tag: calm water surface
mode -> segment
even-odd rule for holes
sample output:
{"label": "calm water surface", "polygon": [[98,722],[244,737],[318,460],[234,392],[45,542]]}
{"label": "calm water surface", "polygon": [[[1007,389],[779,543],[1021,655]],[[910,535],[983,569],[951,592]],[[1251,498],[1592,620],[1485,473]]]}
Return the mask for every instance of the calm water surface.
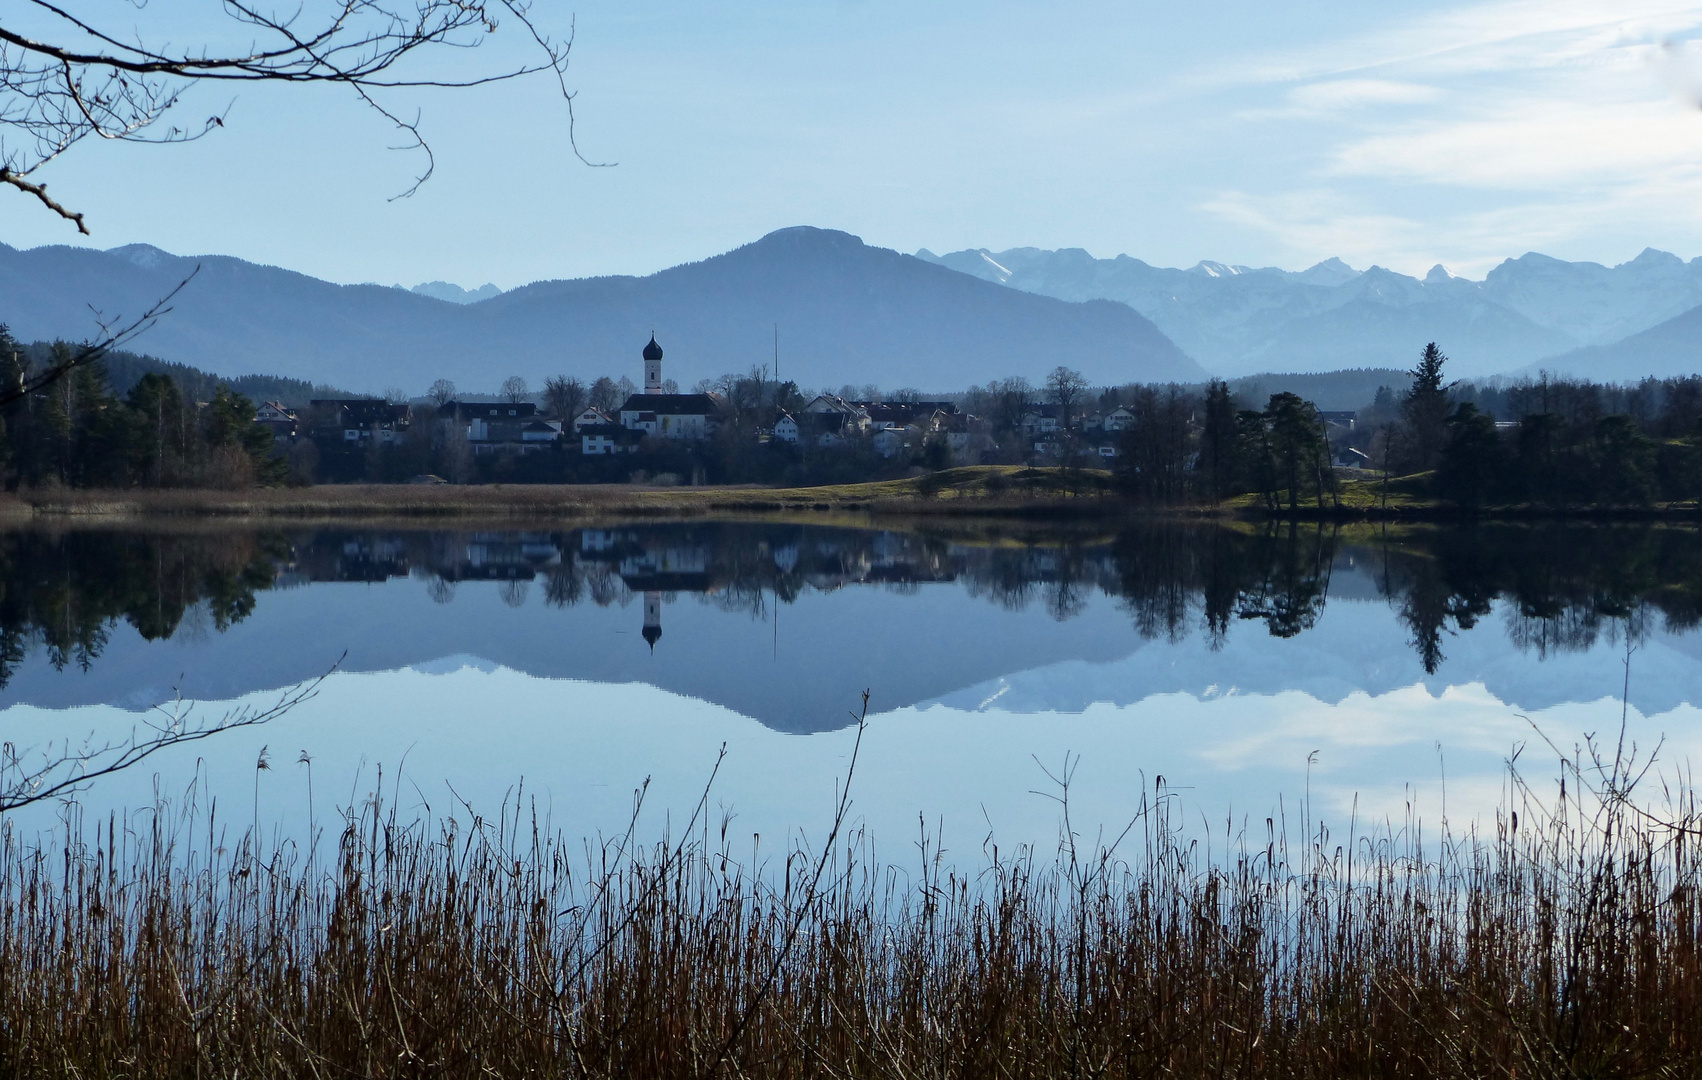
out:
{"label": "calm water surface", "polygon": [[649,778],[645,827],[658,831],[688,815],[723,743],[728,753],[711,794],[713,827],[774,837],[821,831],[849,757],[863,689],[869,689],[869,722],[854,787],[858,819],[897,858],[925,828],[962,856],[988,843],[1056,842],[1055,774],[1079,754],[1071,796],[1077,822],[1119,824],[1148,790],[1175,791],[1211,829],[1285,810],[1305,798],[1319,817],[1470,816],[1496,803],[1511,753],[1538,772],[1589,732],[1617,737],[1622,716],[1643,753],[1658,743],[1669,768],[1702,757],[1702,545],[1688,528],[1522,527],[1347,533],[1316,525],[1253,530],[1159,526],[1104,532],[985,526],[938,533],[770,524],[693,523],[525,532],[242,530],[11,532],[0,535],[0,737],[21,746],[126,732],[181,695],[204,714],[275,700],[281,690],[336,669],[312,700],[273,724],[172,751],[85,794],[93,810],[134,810],[189,787],[291,830],[313,811],[327,814],[376,787],[414,809],[494,808],[518,794],[561,828],[586,834],[623,828],[636,787]]}

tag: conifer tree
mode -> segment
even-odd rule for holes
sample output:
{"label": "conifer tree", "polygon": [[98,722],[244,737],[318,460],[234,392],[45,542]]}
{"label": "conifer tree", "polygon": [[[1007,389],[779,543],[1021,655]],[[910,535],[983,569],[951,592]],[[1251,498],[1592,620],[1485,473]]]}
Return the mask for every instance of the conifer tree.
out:
{"label": "conifer tree", "polygon": [[1402,409],[1410,440],[1415,472],[1435,468],[1445,439],[1450,407],[1447,391],[1443,383],[1443,369],[1447,358],[1432,341],[1424,349],[1417,367],[1410,372],[1413,382],[1403,400]]}

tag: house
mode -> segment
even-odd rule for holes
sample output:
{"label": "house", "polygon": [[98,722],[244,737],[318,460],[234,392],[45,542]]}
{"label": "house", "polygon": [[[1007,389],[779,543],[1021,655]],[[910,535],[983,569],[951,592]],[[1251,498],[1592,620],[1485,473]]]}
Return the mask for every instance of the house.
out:
{"label": "house", "polygon": [[802,414],[808,425],[821,436],[833,435],[835,442],[821,442],[821,446],[842,445],[846,441],[859,437],[870,428],[870,417],[866,410],[837,396],[820,394],[803,408]]}
{"label": "house", "polygon": [[581,453],[590,456],[597,456],[636,452],[644,434],[612,423],[602,425],[588,425],[579,431]]}
{"label": "house", "polygon": [[1049,435],[1063,430],[1063,410],[1057,404],[1038,404],[1033,406],[1021,417],[1020,424],[1024,436],[1030,439],[1040,436]]}
{"label": "house", "polygon": [[1134,414],[1126,407],[1120,406],[1104,416],[1100,426],[1105,432],[1121,432],[1133,426],[1134,422]]}
{"label": "house", "polygon": [[934,418],[955,416],[957,412],[955,403],[943,401],[918,401],[914,402],[851,402],[852,406],[859,409],[869,417],[871,427],[877,430],[895,427],[915,426],[924,430],[938,430],[941,421]]}
{"label": "house", "polygon": [[1361,469],[1372,469],[1373,465],[1371,457],[1367,454],[1355,448],[1344,446],[1338,449],[1335,458],[1335,464],[1339,467]]}
{"label": "house", "polygon": [[678,394],[650,393],[633,394],[620,408],[618,420],[622,427],[659,438],[694,440],[705,439],[713,435],[719,424],[722,413],[722,403],[718,395],[704,393]]}
{"label": "house", "polygon": [[492,432],[512,425],[516,430],[525,423],[538,417],[538,406],[531,402],[450,402],[438,410],[440,415],[451,414],[457,422],[465,426],[467,437],[473,442],[492,441]]}
{"label": "house", "polygon": [[773,431],[773,437],[778,440],[792,444],[796,444],[799,440],[800,430],[796,419],[787,413],[782,412],[776,422]]}
{"label": "house", "polygon": [[313,399],[309,405],[320,420],[316,427],[316,433],[333,438],[338,431],[345,442],[375,441],[381,444],[398,443],[412,424],[412,407],[406,404],[394,404],[381,399]]}
{"label": "house", "polygon": [[286,442],[296,437],[298,433],[298,419],[295,413],[277,401],[267,401],[256,409],[255,422],[270,429],[275,442]]}
{"label": "house", "polygon": [[616,423],[615,419],[594,406],[588,406],[574,417],[571,422],[572,431],[576,435],[581,434],[585,428],[590,427],[610,425]]}
{"label": "house", "polygon": [[872,448],[883,457],[889,458],[915,444],[920,444],[922,433],[918,428],[911,426],[888,426],[877,431],[871,441]]}
{"label": "house", "polygon": [[801,438],[808,436],[818,447],[829,448],[844,447],[860,440],[865,432],[866,417],[856,413],[838,412],[807,413],[803,414]]}
{"label": "house", "polygon": [[505,453],[528,453],[546,449],[556,442],[561,432],[561,422],[543,420],[534,402],[451,402],[440,408],[440,415],[450,414],[463,429],[476,454]]}
{"label": "house", "polygon": [[995,448],[990,422],[970,414],[961,414],[949,418],[942,426],[953,461],[965,464],[981,464],[984,455]]}

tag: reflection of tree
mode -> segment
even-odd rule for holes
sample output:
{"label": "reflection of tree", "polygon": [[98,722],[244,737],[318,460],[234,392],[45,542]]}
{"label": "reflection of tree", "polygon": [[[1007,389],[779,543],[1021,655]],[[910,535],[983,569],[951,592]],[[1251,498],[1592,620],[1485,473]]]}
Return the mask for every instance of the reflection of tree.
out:
{"label": "reflection of tree", "polygon": [[223,631],[253,613],[258,592],[277,586],[275,566],[285,567],[283,581],[420,579],[434,602],[451,603],[459,580],[497,580],[505,603],[518,608],[536,578],[550,607],[628,605],[636,598],[622,571],[671,577],[661,591],[691,592],[711,607],[761,618],[807,594],[871,585],[905,597],[946,584],[1013,612],[1036,604],[1055,620],[1077,619],[1097,596],[1115,597],[1142,638],[1181,642],[1198,619],[1211,649],[1221,648],[1234,622],[1260,620],[1273,637],[1293,637],[1317,625],[1331,590],[1331,570],[1339,558],[1379,567],[1378,587],[1410,635],[1410,644],[1427,673],[1441,669],[1446,635],[1473,627],[1501,599],[1508,639],[1541,658],[1598,644],[1606,634],[1644,640],[1661,616],[1670,631],[1702,626],[1702,548],[1692,530],[1671,528],[1479,525],[1348,545],[1328,526],[1290,522],[1254,529],[1150,520],[1129,525],[1110,540],[1071,527],[978,533],[960,540],[913,532],[753,523],[692,523],[644,526],[602,533],[472,533],[315,530],[284,539],[237,532],[189,536],[84,532],[51,537],[29,532],[0,536],[0,684],[32,648],[61,668],[96,663],[119,619],[148,639]]}
{"label": "reflection of tree", "polygon": [[1412,642],[1427,672],[1434,673],[1443,662],[1442,635],[1470,627],[1490,611],[1498,596],[1506,603],[1505,631],[1514,645],[1543,657],[1592,648],[1604,633],[1630,635],[1634,644],[1650,634],[1655,610],[1660,611],[1669,630],[1693,628],[1702,588],[1702,553],[1691,530],[1659,527],[1581,527],[1559,524],[1538,526],[1503,525],[1439,531],[1418,542],[1386,545],[1383,589],[1413,635]]}
{"label": "reflection of tree", "polygon": [[544,595],[546,605],[562,608],[570,607],[579,602],[584,593],[584,572],[570,559],[565,559],[549,570],[544,579]]}
{"label": "reflection of tree", "polygon": [[246,532],[205,535],[133,534],[93,531],[49,535],[30,531],[0,534],[0,686],[4,686],[33,643],[40,646],[52,666],[89,668],[105,650],[114,624],[125,621],[147,640],[163,639],[176,633],[191,610],[199,608],[216,631],[223,632],[253,613],[256,593],[273,586],[274,558],[284,553],[281,539]]}
{"label": "reflection of tree", "polygon": [[1265,535],[1262,547],[1268,554],[1264,575],[1251,589],[1242,590],[1236,614],[1243,620],[1262,619],[1273,637],[1290,638],[1313,627],[1324,609],[1336,544],[1334,532],[1327,534],[1322,523],[1304,528],[1296,521],[1290,519],[1285,529],[1279,525]]}
{"label": "reflection of tree", "polygon": [[502,582],[500,589],[500,595],[503,603],[508,607],[517,609],[524,606],[529,594],[531,583],[530,579],[513,579]]}

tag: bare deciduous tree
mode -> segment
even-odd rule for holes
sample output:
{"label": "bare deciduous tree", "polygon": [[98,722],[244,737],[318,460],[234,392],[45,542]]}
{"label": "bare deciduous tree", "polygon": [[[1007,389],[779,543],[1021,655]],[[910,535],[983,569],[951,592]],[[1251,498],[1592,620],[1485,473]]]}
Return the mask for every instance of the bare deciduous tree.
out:
{"label": "bare deciduous tree", "polygon": [[587,388],[578,378],[562,375],[547,378],[544,388],[544,398],[548,410],[560,420],[569,421],[582,410],[587,399]]}
{"label": "bare deciduous tree", "polygon": [[1075,410],[1087,392],[1089,386],[1084,376],[1079,372],[1060,365],[1047,376],[1047,392],[1060,411],[1060,425],[1067,430],[1071,428]]}
{"label": "bare deciduous tree", "polygon": [[[418,0],[406,5],[374,0],[322,0],[273,12],[243,0],[223,0],[216,8],[249,45],[227,52],[207,43],[170,42],[142,5],[116,14],[83,1],[21,0],[0,16],[0,129],[13,137],[0,143],[0,183],[23,192],[88,235],[86,216],[53,200],[35,174],[87,138],[165,144],[196,140],[225,126],[230,106],[203,119],[173,124],[184,92],[199,84],[238,86],[251,83],[330,84],[346,88],[405,135],[404,147],[424,154],[424,166],[398,198],[411,194],[431,175],[435,163],[416,116],[410,120],[395,92],[431,88],[464,88],[537,75],[553,80],[566,104],[568,143],[573,144],[573,96],[564,82],[573,35],[555,41],[538,25],[526,0]],[[452,75],[423,62],[476,46],[511,18],[535,51],[531,60]]]}
{"label": "bare deciduous tree", "polygon": [[506,378],[501,387],[501,394],[506,401],[512,404],[518,404],[529,399],[530,393],[527,381],[522,376],[514,375]]}
{"label": "bare deciduous tree", "polygon": [[427,392],[427,396],[437,408],[441,409],[455,399],[457,392],[456,384],[451,380],[440,378],[433,382]]}
{"label": "bare deciduous tree", "polygon": [[607,376],[601,376],[592,385],[589,392],[589,403],[605,413],[611,413],[623,400],[620,386]]}

